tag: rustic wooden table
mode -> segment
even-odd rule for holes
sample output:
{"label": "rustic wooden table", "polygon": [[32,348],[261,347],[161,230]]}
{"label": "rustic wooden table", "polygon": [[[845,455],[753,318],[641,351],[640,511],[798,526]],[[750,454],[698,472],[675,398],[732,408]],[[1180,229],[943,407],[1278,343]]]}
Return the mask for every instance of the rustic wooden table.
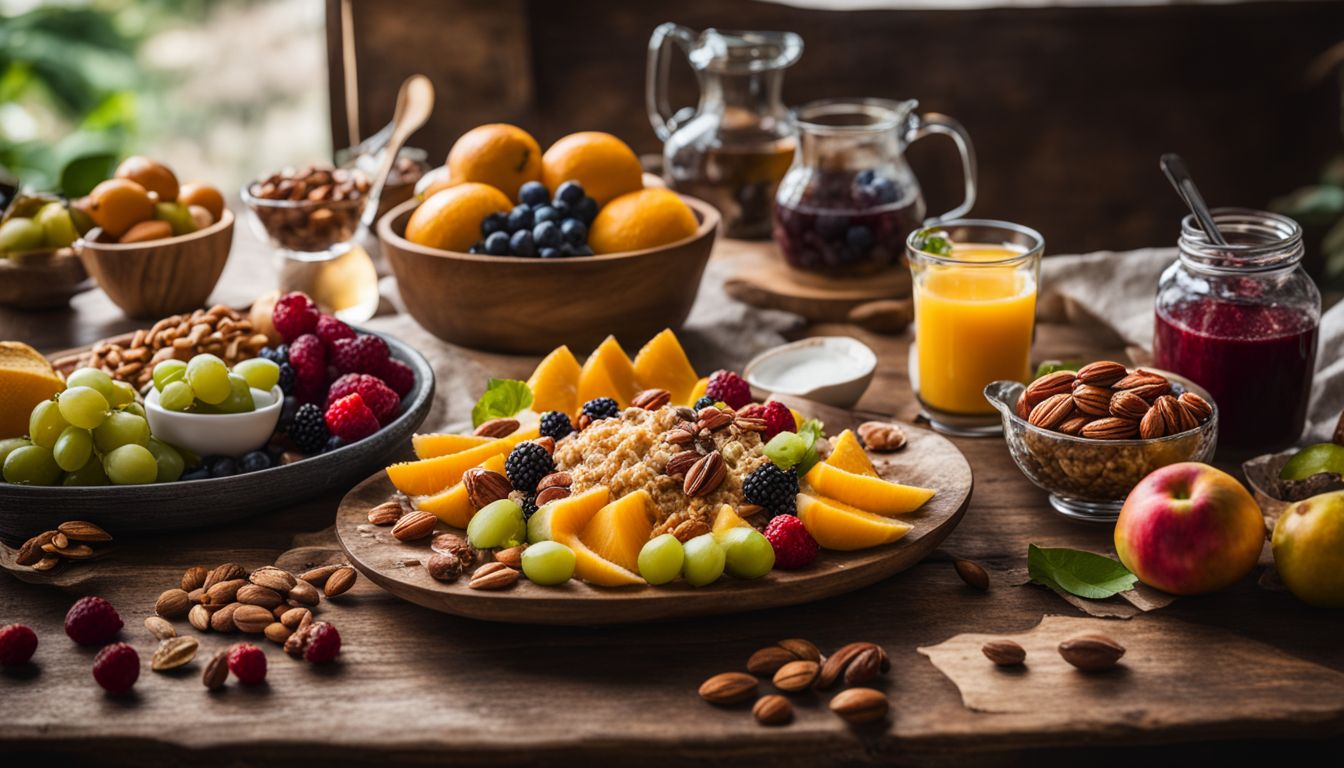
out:
{"label": "rustic wooden table", "polygon": [[[334,545],[329,531],[339,494],[225,528],[127,541],[79,592],[108,597],[127,620],[123,637],[139,649],[146,666],[132,697],[106,698],[88,676],[93,651],[74,647],[60,629],[72,595],[0,577],[0,623],[28,622],[42,639],[33,667],[0,676],[0,748],[8,755],[59,750],[69,761],[134,764],[164,761],[233,766],[294,759],[339,763],[399,761],[456,764],[720,764],[1020,763],[1048,748],[1103,764],[1273,757],[1344,752],[1344,685],[1332,685],[1344,665],[1339,614],[1308,609],[1283,592],[1265,590],[1252,577],[1230,590],[1109,624],[1119,633],[1151,637],[1189,652],[1190,679],[1144,685],[1145,658],[1133,658],[1121,685],[1093,690],[1023,688],[1018,705],[993,713],[968,710],[957,687],[916,650],[965,633],[1026,633],[1049,614],[1083,615],[1043,587],[1015,585],[1006,572],[1024,567],[1028,543],[1110,551],[1110,528],[1070,522],[1050,511],[1044,494],[1025,481],[999,439],[957,439],[975,472],[975,492],[965,518],[939,551],[921,565],[875,586],[817,604],[730,617],[601,629],[495,625],[442,615],[405,603],[362,580],[352,592],[325,605],[323,617],[340,627],[345,644],[339,663],[322,669],[290,660],[271,645],[268,685],[209,694],[198,681],[203,661],[238,638],[203,634],[201,656],[180,674],[151,674],[146,664],[155,644],[141,625],[158,595],[190,565],[236,561],[250,568],[269,563],[296,545],[315,544],[297,555],[319,557]],[[884,685],[894,706],[888,722],[854,730],[825,710],[824,699],[799,698],[796,722],[786,728],[760,728],[745,708],[722,710],[699,701],[695,689],[711,674],[741,668],[751,651],[785,637],[807,637],[826,650],[857,639],[881,643],[893,662]],[[32,314],[0,311],[0,338],[24,339],[49,353],[133,327],[96,291],[77,297],[72,311]],[[879,352],[879,371],[860,407],[909,420],[917,416],[906,371],[909,337],[880,337],[845,326],[819,326],[806,334],[854,333]],[[265,253],[241,226],[235,254],[213,299],[241,305],[270,287]],[[1119,341],[1067,326],[1042,326],[1035,351],[1039,357],[1121,357]],[[960,581],[949,562],[953,556],[980,560],[996,575],[989,593],[974,592]],[[505,374],[522,375],[534,360],[480,355],[481,362]],[[1287,679],[1326,680],[1323,687],[1266,686],[1258,670]],[[726,242],[717,258],[730,259],[757,246]]]}

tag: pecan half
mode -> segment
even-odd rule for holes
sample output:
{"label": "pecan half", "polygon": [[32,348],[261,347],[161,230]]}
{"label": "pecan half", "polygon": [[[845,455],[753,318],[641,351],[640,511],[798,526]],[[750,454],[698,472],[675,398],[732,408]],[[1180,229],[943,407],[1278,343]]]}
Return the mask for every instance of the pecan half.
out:
{"label": "pecan half", "polygon": [[1081,367],[1077,373],[1077,380],[1084,384],[1102,387],[1110,387],[1128,375],[1128,370],[1123,364],[1111,361],[1098,361]]}
{"label": "pecan half", "polygon": [[686,495],[693,498],[707,495],[716,490],[726,477],[726,467],[722,457],[718,452],[714,451],[705,455],[698,460],[687,470],[683,486],[683,490]]}
{"label": "pecan half", "polygon": [[668,443],[674,445],[685,446],[691,444],[695,438],[697,432],[695,425],[689,422],[682,422],[663,433],[662,439]]}
{"label": "pecan half", "polygon": [[1076,377],[1075,372],[1062,370],[1047,374],[1033,381],[1026,389],[1024,393],[1028,407],[1032,408],[1050,397],[1059,394],[1066,394],[1072,391]]}
{"label": "pecan half", "polygon": [[1081,430],[1081,437],[1106,440],[1111,439],[1124,439],[1137,436],[1139,428],[1139,423],[1132,420],[1113,417],[1107,417],[1089,423]]}
{"label": "pecan half", "polygon": [[670,391],[659,388],[650,388],[637,393],[631,403],[631,407],[647,410],[657,410],[667,405],[670,401]]}
{"label": "pecan half", "polygon": [[1030,412],[1029,423],[1042,429],[1053,429],[1073,415],[1075,408],[1072,395],[1067,394],[1058,394],[1050,397],[1036,405]]}
{"label": "pecan half", "polygon": [[715,431],[724,428],[733,423],[736,416],[732,413],[723,411],[713,406],[707,406],[698,412],[697,430],[704,430]]}
{"label": "pecan half", "polygon": [[1167,434],[1164,420],[1160,411],[1155,408],[1150,408],[1140,422],[1140,437],[1144,439],[1152,439],[1162,437]]}
{"label": "pecan half", "polygon": [[1079,385],[1073,391],[1073,401],[1078,410],[1088,415],[1102,417],[1109,415],[1109,408],[1113,393],[1111,389],[1089,385]]}
{"label": "pecan half", "polygon": [[510,435],[517,431],[520,425],[518,420],[511,418],[493,418],[484,422],[474,430],[473,434],[477,436],[500,438]]}
{"label": "pecan half", "polygon": [[1128,390],[1120,390],[1113,395],[1109,404],[1109,413],[1113,416],[1137,421],[1142,419],[1149,409],[1149,404],[1142,398]]}
{"label": "pecan half", "polygon": [[473,468],[464,473],[462,480],[471,506],[478,510],[494,502],[508,497],[513,489],[511,483],[503,474],[481,468]]}
{"label": "pecan half", "polygon": [[739,415],[734,418],[733,425],[744,431],[755,432],[764,432],[768,426],[763,418],[749,417]]}

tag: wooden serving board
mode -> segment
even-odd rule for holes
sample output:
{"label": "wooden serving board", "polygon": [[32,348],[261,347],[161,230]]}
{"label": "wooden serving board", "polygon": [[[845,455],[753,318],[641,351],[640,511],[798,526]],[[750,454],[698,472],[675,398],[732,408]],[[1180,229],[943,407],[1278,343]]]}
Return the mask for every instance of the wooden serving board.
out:
{"label": "wooden serving board", "polygon": [[[694,588],[680,581],[665,585],[615,588],[596,587],[574,580],[559,586],[539,586],[522,579],[504,591],[469,590],[466,577],[450,585],[432,580],[423,565],[431,555],[428,540],[403,544],[391,536],[390,528],[369,525],[366,513],[395,493],[384,471],[367,479],[345,496],[337,513],[336,533],[352,564],[368,578],[394,595],[434,610],[483,620],[530,624],[591,625],[630,623],[732,613],[805,603],[859,589],[907,569],[928,555],[957,525],[968,503],[972,488],[972,472],[964,456],[950,441],[929,430],[903,425],[909,440],[907,447],[895,454],[870,454],[883,478],[938,489],[936,496],[920,510],[900,518],[915,526],[904,538],[887,546],[856,552],[822,551],[814,565],[798,571],[775,571],[760,579],[747,581],[725,578],[708,587]],[[822,417],[831,435],[867,419],[860,415],[809,403],[799,410],[811,416],[821,409],[832,415]]]}

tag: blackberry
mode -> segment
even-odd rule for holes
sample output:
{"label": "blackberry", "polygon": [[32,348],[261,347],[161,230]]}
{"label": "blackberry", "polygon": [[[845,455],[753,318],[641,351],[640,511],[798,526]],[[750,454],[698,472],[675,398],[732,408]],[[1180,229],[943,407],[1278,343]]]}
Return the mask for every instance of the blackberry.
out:
{"label": "blackberry", "polygon": [[274,347],[264,347],[259,351],[259,356],[276,363],[277,365],[289,363],[288,345],[281,344]]}
{"label": "blackberry", "polygon": [[743,493],[747,502],[763,507],[771,518],[783,514],[796,514],[796,497],[799,491],[799,484],[795,469],[783,470],[769,462],[746,477],[743,482]]}
{"label": "blackberry", "polygon": [[505,468],[508,479],[514,488],[527,494],[534,494],[541,479],[555,470],[552,456],[542,446],[534,442],[528,441],[521,443],[512,450],[506,460]]}
{"label": "blackberry", "polygon": [[289,395],[294,393],[296,382],[296,375],[291,365],[287,362],[279,363],[279,378],[278,383],[284,394]]}
{"label": "blackberry", "polygon": [[262,470],[272,467],[271,457],[265,451],[252,451],[242,456],[238,466],[241,473],[248,473]]}
{"label": "blackberry", "polygon": [[283,400],[281,414],[277,426],[277,431],[282,432],[286,431],[292,423],[299,407],[299,403],[296,397],[292,396],[286,396]]}
{"label": "blackberry", "polygon": [[698,399],[692,408],[697,412],[704,408],[715,405],[716,400],[706,395]]}
{"label": "blackberry", "polygon": [[582,413],[587,415],[594,421],[606,418],[614,418],[618,416],[620,412],[619,404],[613,399],[606,397],[600,397],[589,400],[583,405]]}
{"label": "blackberry", "polygon": [[548,411],[541,416],[539,431],[541,436],[548,436],[557,441],[573,432],[573,424],[566,413],[555,411]]}
{"label": "blackberry", "polygon": [[525,520],[529,519],[538,511],[538,507],[535,494],[529,494],[522,499],[520,505],[524,515]]}
{"label": "blackberry", "polygon": [[294,443],[303,453],[311,455],[321,452],[328,439],[329,435],[321,409],[313,403],[306,403],[299,408],[288,431],[289,436]]}

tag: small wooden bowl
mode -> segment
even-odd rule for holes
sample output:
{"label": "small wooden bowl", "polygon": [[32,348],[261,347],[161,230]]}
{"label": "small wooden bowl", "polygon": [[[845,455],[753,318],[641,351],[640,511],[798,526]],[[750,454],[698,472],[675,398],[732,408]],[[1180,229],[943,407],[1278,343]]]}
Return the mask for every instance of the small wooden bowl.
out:
{"label": "small wooden bowl", "polygon": [[190,234],[154,242],[126,244],[102,243],[86,238],[76,242],[76,249],[87,271],[115,304],[130,318],[152,319],[191,310],[205,305],[223,270],[229,255],[234,227],[234,214],[226,209],[220,219],[210,226]]}
{"label": "small wooden bowl", "polygon": [[700,222],[697,232],[687,239],[657,248],[625,253],[545,260],[521,257],[478,255],[437,250],[412,243],[404,238],[406,222],[419,201],[407,200],[380,219],[377,228],[384,253],[398,281],[400,293],[411,315],[436,337],[461,346],[510,353],[542,353],[564,343],[581,350],[593,349],[609,333],[636,347],[664,328],[678,329],[690,313],[721,217],[713,205],[682,195]]}
{"label": "small wooden bowl", "polygon": [[24,309],[48,309],[64,306],[76,294],[91,287],[84,267],[72,248],[63,248],[54,252],[21,254],[9,257],[0,257],[0,305]]}

